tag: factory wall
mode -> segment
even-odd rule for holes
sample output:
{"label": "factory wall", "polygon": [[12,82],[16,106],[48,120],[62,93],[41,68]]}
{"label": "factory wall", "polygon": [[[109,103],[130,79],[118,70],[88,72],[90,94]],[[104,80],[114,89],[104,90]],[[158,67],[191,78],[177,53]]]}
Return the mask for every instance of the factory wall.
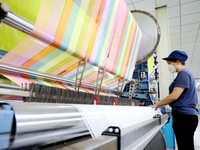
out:
{"label": "factory wall", "polygon": [[169,31],[168,22],[167,7],[163,7],[156,9],[156,16],[158,21],[160,25],[161,31],[161,37],[160,42],[157,49],[158,61],[159,62],[158,67],[159,75],[160,93],[160,100],[168,95],[168,89],[170,82],[171,84],[172,78],[172,77],[170,73],[167,68],[168,68],[168,66],[166,62],[162,60],[162,58],[168,56],[170,53],[171,52],[170,41]]}

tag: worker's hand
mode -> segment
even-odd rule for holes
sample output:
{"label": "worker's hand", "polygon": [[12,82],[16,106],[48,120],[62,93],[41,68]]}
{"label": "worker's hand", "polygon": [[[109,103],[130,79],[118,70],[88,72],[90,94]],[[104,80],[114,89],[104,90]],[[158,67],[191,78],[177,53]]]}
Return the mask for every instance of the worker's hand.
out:
{"label": "worker's hand", "polygon": [[154,108],[156,110],[160,107],[156,104],[152,105],[151,105],[148,107]]}

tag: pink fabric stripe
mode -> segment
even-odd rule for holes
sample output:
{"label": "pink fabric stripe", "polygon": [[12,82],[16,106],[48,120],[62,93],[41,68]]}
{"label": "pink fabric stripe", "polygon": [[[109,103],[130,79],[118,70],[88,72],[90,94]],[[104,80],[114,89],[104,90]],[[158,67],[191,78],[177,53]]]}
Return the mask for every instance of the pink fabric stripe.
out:
{"label": "pink fabric stripe", "polygon": [[[140,31],[139,41],[138,45],[138,49],[135,55],[136,60],[135,58],[134,63],[135,65],[139,52],[142,39],[142,32]],[[138,29],[140,30],[139,27]]]}
{"label": "pink fabric stripe", "polygon": [[[111,32],[110,39],[109,38],[108,46],[106,51],[106,55],[107,57],[110,50],[113,38],[117,25],[118,21],[121,8],[122,4],[121,5],[122,1],[120,0],[120,2],[119,2],[116,14],[114,24]],[[108,59],[104,59],[103,66],[104,67],[105,67],[107,60]]]}
{"label": "pink fabric stripe", "polygon": [[[90,78],[92,77],[82,80],[84,81],[87,82],[85,81],[90,82],[94,80],[97,79],[97,76],[93,76],[95,77]],[[96,81],[95,80],[95,82],[96,82]]]}
{"label": "pink fabric stripe", "polygon": [[14,73],[16,74],[11,74],[13,73],[9,74],[2,74],[12,81],[16,83],[20,86],[21,86],[21,83],[31,83],[29,81],[24,79],[25,78],[20,77],[20,74]]}
{"label": "pink fabric stripe", "polygon": [[40,27],[35,26],[33,32],[30,34],[33,36],[40,39],[42,41],[46,43],[51,44],[55,38],[54,36],[56,32],[58,24],[59,24],[60,17],[62,13],[65,1],[66,0],[55,0],[50,16],[50,18],[49,18],[47,26],[45,32],[44,30],[39,28]]}
{"label": "pink fabric stripe", "polygon": [[138,46],[136,45],[137,43],[137,39],[138,41],[137,37],[138,31],[138,27],[136,26],[137,29],[136,32],[134,39],[133,47],[132,48],[129,61],[125,75],[125,79],[128,79],[128,74],[131,72],[128,72],[132,69],[130,69],[131,63],[131,61],[135,61],[134,58],[133,54],[134,56],[134,53],[137,53],[134,51],[137,51],[137,49],[134,49]]}
{"label": "pink fabric stripe", "polygon": [[[136,47],[139,49],[136,49],[134,62],[132,63],[135,65],[139,51],[140,46],[142,39],[142,33],[143,32],[139,31],[140,33],[139,32],[140,36],[138,36],[139,40],[138,45]],[[129,75],[129,73],[130,72],[126,72],[126,76],[124,77],[129,80],[131,79],[128,79]],[[140,30],[138,26],[137,29],[137,30]],[[131,65],[131,62],[128,63]],[[131,68],[134,69],[134,68],[135,67]],[[133,49],[132,51],[134,51]],[[126,70],[128,71],[128,69]],[[136,34],[137,34],[137,33],[136,32]],[[137,39],[136,38],[136,40],[137,40]],[[136,41],[135,40],[135,42],[136,42]],[[134,48],[134,47],[133,46],[133,48]],[[132,55],[133,55],[133,54],[132,53]],[[134,57],[133,56],[133,58],[134,58]]]}
{"label": "pink fabric stripe", "polygon": [[88,50],[92,36],[92,34],[94,29],[95,23],[96,18],[98,14],[98,10],[99,10],[101,5],[101,1],[100,0],[96,0],[98,1],[95,1],[95,5],[93,9],[93,13],[92,14],[90,23],[88,29],[89,29],[88,33],[85,38],[87,38],[87,41],[86,39],[83,45],[83,49],[82,52],[83,54],[87,53],[84,51],[88,51]]}
{"label": "pink fabric stripe", "polygon": [[[128,34],[131,34],[131,38],[130,39],[128,43],[127,41],[128,47],[128,52],[131,52],[132,51],[131,46],[135,47],[134,46],[134,39],[136,36],[137,30],[135,34],[134,33],[135,28],[137,28],[137,26],[135,25],[137,25],[135,21],[134,20],[133,29],[132,27],[132,32]],[[127,66],[124,66],[122,72],[123,72],[122,76],[125,77],[126,73],[126,72],[128,68],[129,59],[132,57],[128,55],[126,55],[125,64]],[[133,40],[133,44],[132,42]]]}
{"label": "pink fabric stripe", "polygon": [[99,46],[102,36],[103,31],[101,30],[103,30],[106,23],[106,19],[108,14],[109,8],[111,1],[112,0],[107,0],[106,2],[106,6],[105,6],[103,14],[100,25],[99,24],[99,28],[96,40],[95,39],[95,44],[93,49],[91,57],[90,62],[94,63],[97,56],[96,55],[98,51]]}
{"label": "pink fabric stripe", "polygon": [[31,33],[31,37],[32,36],[46,43],[51,44],[55,38],[54,35],[48,33],[36,26],[35,25],[33,32]]}
{"label": "pink fabric stripe", "polygon": [[49,18],[47,27],[46,28],[46,32],[52,35],[55,35],[57,28],[58,25],[60,21],[60,17],[62,14],[65,2],[65,0],[55,0],[54,3],[53,8],[51,12],[50,18]]}
{"label": "pink fabric stripe", "polygon": [[81,79],[85,80],[83,79],[89,78],[87,77],[93,74],[98,72],[96,71],[94,71],[86,75],[83,75],[85,76]]}
{"label": "pink fabric stripe", "polygon": [[18,57],[13,61],[12,60],[11,64],[21,66],[23,64],[32,57],[36,54],[42,50],[49,45],[38,43],[36,44],[32,47],[27,50],[24,54]]}
{"label": "pink fabric stripe", "polygon": [[119,42],[121,35],[123,27],[123,26],[125,22],[124,22],[127,10],[128,9],[124,9],[123,13],[122,20],[119,21],[123,23],[119,24],[119,26],[120,24],[119,29],[118,28],[116,29],[119,30],[119,34],[117,36],[116,42],[114,43],[115,45],[113,54],[110,54],[114,57],[110,57],[111,60],[109,65],[107,66],[109,66],[108,69],[110,71],[111,71],[114,65],[114,61],[116,57],[117,50],[119,45]]}
{"label": "pink fabric stripe", "polygon": [[62,84],[70,90],[74,90],[74,88],[65,84]]}
{"label": "pink fabric stripe", "polygon": [[68,78],[77,72],[77,68],[74,69],[74,70],[70,72],[63,76],[64,78]]}

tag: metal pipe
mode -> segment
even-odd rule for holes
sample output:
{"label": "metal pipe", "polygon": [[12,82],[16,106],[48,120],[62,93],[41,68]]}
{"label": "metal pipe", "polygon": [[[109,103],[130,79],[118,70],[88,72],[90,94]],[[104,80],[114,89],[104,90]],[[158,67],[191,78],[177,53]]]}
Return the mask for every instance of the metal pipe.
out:
{"label": "metal pipe", "polygon": [[21,90],[21,87],[16,85],[6,84],[4,84],[0,83],[0,88],[12,89]]}
{"label": "metal pipe", "polygon": [[33,30],[34,26],[32,23],[13,13],[12,12],[8,12],[6,15],[6,16],[3,20],[4,23],[23,32],[27,34],[31,34]]}
{"label": "metal pipe", "polygon": [[9,6],[5,3],[0,3],[0,20],[4,23],[23,32],[27,34],[31,34],[34,28],[34,24],[32,24],[32,23],[17,15],[11,12],[10,13],[10,9]]}
{"label": "metal pipe", "polygon": [[159,24],[157,20],[153,15],[148,12],[140,10],[132,10],[131,12],[137,22],[139,26],[142,31],[142,38],[140,50],[137,59],[137,64],[141,63],[149,58],[155,52],[160,40],[161,32]]}
{"label": "metal pipe", "polygon": [[[30,76],[37,77],[44,79],[48,79],[52,81],[56,81],[61,82],[65,84],[70,84],[75,85],[75,81],[69,80],[64,78],[51,75],[41,73],[25,69],[15,67],[4,63],[0,62],[0,72],[9,73],[22,74]],[[95,89],[97,87],[84,83],[83,81],[81,84],[81,87],[91,88]],[[104,88],[102,88],[103,90],[108,91],[116,92],[116,91]]]}
{"label": "metal pipe", "polygon": [[17,134],[39,131],[48,130],[53,130],[61,128],[69,128],[80,125],[84,127],[84,125],[81,113],[80,114],[79,110],[72,106],[68,105],[54,104],[50,104],[30,103],[13,103],[12,106],[15,112],[17,128]]}
{"label": "metal pipe", "polygon": [[28,91],[16,90],[14,89],[0,88],[0,95],[5,95],[14,96],[29,97],[30,97],[30,92]]}
{"label": "metal pipe", "polygon": [[103,135],[99,137],[93,139],[91,138],[87,140],[82,141],[77,143],[74,143],[70,145],[65,145],[62,147],[55,148],[58,150],[118,150],[117,143],[118,145],[117,137],[115,136],[105,136]]}
{"label": "metal pipe", "polygon": [[8,149],[28,149],[36,147],[38,147],[54,143],[68,140],[70,139],[79,137],[84,136],[90,136],[89,132],[87,129],[79,127],[77,127],[75,128],[66,129],[66,128],[63,129],[43,131],[31,133],[24,134],[20,134],[15,137],[15,140],[11,141],[10,145]]}
{"label": "metal pipe", "polygon": [[52,143],[77,137],[84,135],[89,135],[89,132],[85,124],[82,116],[80,111],[72,105],[56,104],[29,103],[17,102],[0,102],[0,108],[2,104],[8,104],[13,109],[14,115],[15,120],[13,126],[12,132],[13,136],[11,138],[10,148],[17,148],[39,146]]}
{"label": "metal pipe", "polygon": [[54,75],[49,75],[33,71],[25,69],[15,67],[4,63],[0,62],[0,71],[6,73],[11,73],[22,74],[22,75],[24,74],[30,76],[38,77],[40,78],[52,80],[57,81],[59,81],[63,83],[74,84],[74,82],[70,80],[64,79],[60,77],[52,76]]}

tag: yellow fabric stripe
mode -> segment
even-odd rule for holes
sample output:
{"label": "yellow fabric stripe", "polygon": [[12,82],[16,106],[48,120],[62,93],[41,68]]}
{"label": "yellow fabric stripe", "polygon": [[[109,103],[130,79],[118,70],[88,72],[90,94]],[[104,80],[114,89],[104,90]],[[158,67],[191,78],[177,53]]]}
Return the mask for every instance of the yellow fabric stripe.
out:
{"label": "yellow fabric stripe", "polygon": [[84,0],[86,1],[82,1],[78,14],[77,18],[76,19],[75,27],[74,27],[71,39],[69,44],[69,48],[68,52],[73,54],[76,51],[76,55],[79,56],[80,56],[81,48],[78,50],[78,49],[76,50],[76,46],[78,42],[79,38],[83,38],[85,37],[81,37],[80,32],[81,34],[81,28],[84,22],[84,19],[86,14],[86,10],[88,6],[89,0]]}
{"label": "yellow fabric stripe", "polygon": [[[41,0],[0,0],[0,2],[4,2],[8,4],[10,8],[10,10],[14,12],[20,16],[28,20],[34,24],[36,20],[39,9],[40,8]],[[0,39],[1,43],[0,45],[0,49],[7,51],[9,51],[13,49],[19,43],[28,36],[28,35],[9,26],[5,24],[1,24],[0,31]],[[23,13],[26,12],[28,13]],[[30,9],[31,7],[31,11]]]}

